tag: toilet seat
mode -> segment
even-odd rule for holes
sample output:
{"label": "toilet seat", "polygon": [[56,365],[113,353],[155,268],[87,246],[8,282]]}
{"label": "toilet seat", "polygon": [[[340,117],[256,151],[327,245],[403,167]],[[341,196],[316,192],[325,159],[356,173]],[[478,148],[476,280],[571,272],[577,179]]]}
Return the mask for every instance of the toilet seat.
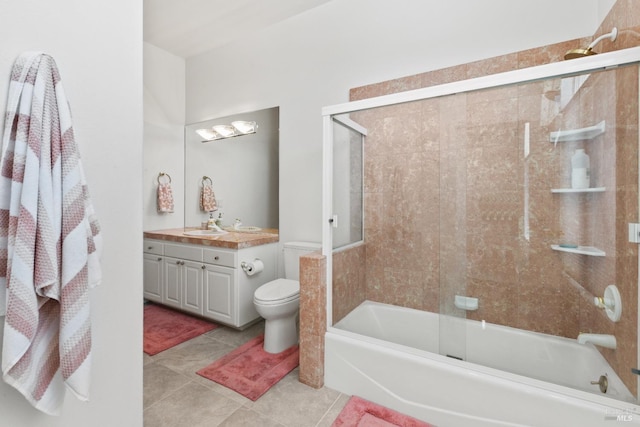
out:
{"label": "toilet seat", "polygon": [[277,279],[261,286],[254,292],[254,302],[258,304],[267,305],[272,305],[281,304],[298,299],[299,299],[300,286],[299,281],[288,279]]}

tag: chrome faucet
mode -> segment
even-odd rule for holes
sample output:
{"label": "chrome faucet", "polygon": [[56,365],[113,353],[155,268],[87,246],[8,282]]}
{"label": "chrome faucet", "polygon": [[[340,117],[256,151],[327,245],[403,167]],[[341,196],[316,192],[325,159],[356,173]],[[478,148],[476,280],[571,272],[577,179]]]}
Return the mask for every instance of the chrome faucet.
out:
{"label": "chrome faucet", "polygon": [[617,349],[617,344],[615,336],[607,334],[579,333],[577,340],[579,344],[591,343],[595,345],[612,349]]}

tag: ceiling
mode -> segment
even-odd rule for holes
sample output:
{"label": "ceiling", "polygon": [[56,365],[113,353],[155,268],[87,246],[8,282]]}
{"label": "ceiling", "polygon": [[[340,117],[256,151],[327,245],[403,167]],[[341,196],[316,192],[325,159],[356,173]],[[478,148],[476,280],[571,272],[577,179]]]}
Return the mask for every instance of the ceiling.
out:
{"label": "ceiling", "polygon": [[331,0],[169,0],[144,0],[144,41],[152,44],[175,55],[185,58],[216,48],[247,36],[254,32],[272,25],[325,3]]}

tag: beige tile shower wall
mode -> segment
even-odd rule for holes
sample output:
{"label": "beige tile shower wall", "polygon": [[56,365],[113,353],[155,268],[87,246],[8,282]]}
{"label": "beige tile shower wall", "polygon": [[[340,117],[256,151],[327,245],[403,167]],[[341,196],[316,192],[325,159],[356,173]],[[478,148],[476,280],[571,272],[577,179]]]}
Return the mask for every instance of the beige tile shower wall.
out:
{"label": "beige tile shower wall", "polygon": [[300,357],[299,380],[303,383],[315,388],[321,388],[324,382],[324,335],[326,331],[326,258],[318,252],[300,257],[300,317],[299,321],[300,337]]}
{"label": "beige tile shower wall", "polygon": [[[451,303],[456,292],[480,297],[481,308],[468,317],[574,338],[580,331],[616,334],[620,349],[602,351],[634,394],[637,383],[629,368],[637,366],[637,245],[627,243],[626,223],[638,221],[638,125],[638,69],[625,69],[603,75],[593,75],[569,106],[564,118],[554,111],[552,96],[558,82],[545,82],[475,94],[356,113],[354,119],[369,129],[365,150],[365,173],[366,299],[433,311],[456,312]],[[351,90],[351,101],[562,60],[565,51],[588,44],[593,38],[585,38],[363,87]],[[563,128],[588,126],[603,120],[616,125],[607,129],[607,133],[586,148],[592,160],[593,185],[608,187],[608,192],[588,195],[556,195],[550,189],[570,186],[569,165],[576,143],[553,148],[548,133]],[[596,36],[617,25],[620,34],[616,42],[604,41],[597,47],[600,52],[640,45],[640,4],[631,0],[618,0]],[[622,321],[614,325],[591,301],[610,283],[617,283],[625,302]],[[603,259],[550,251],[550,244],[571,241],[600,247],[608,254]],[[528,194],[531,240],[524,239],[523,210],[525,190]],[[521,143],[527,121],[531,130],[531,153],[525,161]],[[334,299],[334,314],[349,311],[335,306],[342,302]],[[525,174],[530,185],[524,187]]]}
{"label": "beige tile shower wall", "polygon": [[[326,329],[326,258],[318,252],[300,257],[300,361],[299,378],[301,382],[315,388],[323,387],[324,379],[324,336]],[[336,322],[362,302],[365,298],[365,266],[364,262],[365,252],[365,245],[359,245],[333,254],[333,292],[334,300],[333,321]]]}
{"label": "beige tile shower wall", "polygon": [[[438,112],[434,110],[423,111],[422,103],[414,103],[367,112],[362,119],[371,124],[369,128],[365,151],[365,221],[367,280],[366,299],[416,308],[424,308],[427,300],[431,309],[437,309],[438,286],[439,240],[437,233],[433,233],[439,222],[439,194],[433,192],[433,183],[439,176]],[[424,117],[431,117],[430,122],[425,122]]]}
{"label": "beige tile shower wall", "polygon": [[366,293],[365,270],[365,245],[359,245],[354,247],[336,252],[333,255],[332,263],[333,297],[332,301],[334,301],[332,315],[333,324],[338,321],[365,300]]}

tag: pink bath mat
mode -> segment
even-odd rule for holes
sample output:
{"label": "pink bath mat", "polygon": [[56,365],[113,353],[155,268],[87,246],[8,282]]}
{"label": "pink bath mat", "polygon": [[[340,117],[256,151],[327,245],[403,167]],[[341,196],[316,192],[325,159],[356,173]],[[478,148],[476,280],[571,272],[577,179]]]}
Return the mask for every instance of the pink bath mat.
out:
{"label": "pink bath mat", "polygon": [[244,344],[206,367],[199,370],[197,374],[227,387],[254,401],[260,397],[287,374],[297,367],[299,362],[299,349],[297,344],[280,353],[274,354],[268,353],[263,350],[264,335],[261,335]]}
{"label": "pink bath mat", "polygon": [[332,427],[433,427],[432,425],[363,399],[356,396],[352,396],[332,425]]}
{"label": "pink bath mat", "polygon": [[214,329],[218,327],[216,324],[197,318],[182,313],[159,305],[149,304],[144,306],[143,333],[143,349],[146,354],[153,355]]}

